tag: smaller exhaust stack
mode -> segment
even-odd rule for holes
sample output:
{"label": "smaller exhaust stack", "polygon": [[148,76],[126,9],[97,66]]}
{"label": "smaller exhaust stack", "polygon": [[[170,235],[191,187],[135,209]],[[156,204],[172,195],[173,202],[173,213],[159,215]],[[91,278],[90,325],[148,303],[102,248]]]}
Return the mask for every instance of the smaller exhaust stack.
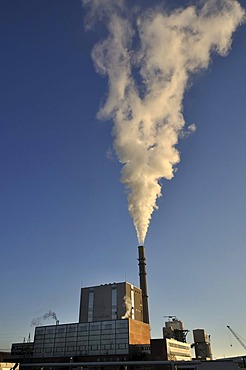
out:
{"label": "smaller exhaust stack", "polygon": [[138,247],[139,259],[138,257],[139,265],[139,271],[140,287],[142,291],[143,314],[143,322],[149,324],[149,315],[148,302],[147,285],[147,281],[146,274],[147,276],[146,269],[146,265],[145,250],[144,246],[140,246]]}

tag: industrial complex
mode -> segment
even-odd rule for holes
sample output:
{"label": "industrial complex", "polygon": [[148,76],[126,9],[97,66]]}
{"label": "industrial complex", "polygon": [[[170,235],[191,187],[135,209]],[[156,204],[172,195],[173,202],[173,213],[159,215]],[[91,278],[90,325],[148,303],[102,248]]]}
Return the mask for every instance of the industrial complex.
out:
{"label": "industrial complex", "polygon": [[81,288],[79,318],[77,323],[60,324],[57,319],[55,325],[35,326],[34,342],[16,343],[12,344],[10,360],[18,364],[20,368],[42,368],[47,367],[52,368],[73,367],[80,368],[93,366],[105,368],[115,366],[119,368],[123,362],[125,368],[134,361],[134,366],[140,366],[150,370],[150,366],[160,366],[164,369],[238,369],[238,364],[231,362],[223,362],[223,367],[218,367],[219,362],[213,362],[209,335],[202,329],[193,330],[194,343],[187,343],[186,338],[188,331],[184,327],[183,322],[174,316],[168,316],[164,326],[162,338],[151,338],[147,286],[145,248],[139,245],[138,250],[139,280],[139,288],[127,282],[121,282]]}

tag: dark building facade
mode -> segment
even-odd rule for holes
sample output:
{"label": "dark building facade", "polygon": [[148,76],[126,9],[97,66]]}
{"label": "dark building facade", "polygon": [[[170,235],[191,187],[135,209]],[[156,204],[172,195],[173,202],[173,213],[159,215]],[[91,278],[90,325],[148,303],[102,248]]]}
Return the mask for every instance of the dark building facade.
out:
{"label": "dark building facade", "polygon": [[136,352],[146,351],[150,352],[150,332],[146,272],[146,261],[143,245],[139,249],[139,266],[140,288],[137,287],[127,282],[113,283],[97,286],[85,287],[81,289],[79,313],[79,323],[61,324],[57,321],[56,325],[42,326],[35,327],[34,343],[30,343],[30,350],[28,350],[28,356],[22,343],[16,343],[12,345],[11,357],[14,361],[35,363],[40,362],[68,362],[72,359],[73,362],[85,361],[99,361],[128,360],[132,358]]}
{"label": "dark building facade", "polygon": [[16,343],[12,345],[11,357],[13,361],[30,363],[45,362],[68,362],[72,359],[73,362],[84,361],[99,361],[130,360],[136,349],[145,348],[150,348],[150,328],[149,324],[143,322],[142,290],[126,282],[82,288],[81,294],[78,323],[62,324],[43,326],[37,326],[35,329],[34,342],[28,344],[28,350],[25,343]]}
{"label": "dark building facade", "polygon": [[116,283],[90,287],[82,288],[81,291],[79,318],[79,323],[86,322],[112,320],[119,320],[123,318],[130,318],[134,320],[143,321],[143,313],[142,290],[127,282],[122,282],[120,283]]}
{"label": "dark building facade", "polygon": [[135,320],[127,319],[124,320],[119,320],[101,321],[86,323],[77,323],[48,326],[41,326],[36,328],[35,333],[33,349],[33,358],[52,357],[71,357],[75,356],[79,357],[117,355],[129,355],[129,345],[150,343],[149,326],[140,322],[136,324]]}

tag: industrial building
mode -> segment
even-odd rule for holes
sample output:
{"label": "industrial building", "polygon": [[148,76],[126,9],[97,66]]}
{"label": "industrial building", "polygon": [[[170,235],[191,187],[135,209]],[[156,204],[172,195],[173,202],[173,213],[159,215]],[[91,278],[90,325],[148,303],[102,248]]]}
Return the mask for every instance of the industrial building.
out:
{"label": "industrial building", "polygon": [[92,356],[99,360],[101,356],[113,358],[114,357],[126,359],[131,353],[130,347],[136,345],[150,345],[150,328],[149,324],[143,322],[142,290],[126,282],[82,288],[81,291],[79,317],[79,322],[75,323],[58,325],[40,326],[36,327],[35,332],[33,350],[33,358],[54,358],[75,357],[81,361],[85,360]]}
{"label": "industrial building", "polygon": [[60,324],[57,320],[56,325],[38,326],[35,328],[34,343],[13,343],[11,354],[12,359],[21,362],[25,361],[30,362],[37,362],[47,360],[53,362],[60,361],[64,362],[68,361],[72,358],[75,361],[101,361],[126,360],[133,357],[136,353],[140,353],[150,354],[150,332],[146,273],[146,263],[144,247],[140,246],[138,249],[139,253],[139,266],[140,288],[126,282],[114,283],[82,288],[80,298],[79,318],[78,323]]}
{"label": "industrial building", "polygon": [[[30,364],[43,363],[96,362],[128,361],[135,359],[170,361],[192,361],[191,345],[186,342],[186,336],[189,331],[184,329],[184,324],[174,316],[170,316],[163,329],[163,338],[157,339],[151,339],[150,334],[145,251],[143,246],[138,246],[138,259],[140,287],[135,286],[127,282],[121,282],[81,288],[79,314],[78,323],[59,324],[57,319],[55,325],[39,326],[35,327],[34,341],[25,343],[13,343],[11,353],[11,361]],[[207,341],[207,337],[202,338],[202,334],[198,328],[194,345],[197,355],[201,356],[202,339]],[[211,358],[211,349],[206,341],[206,359]]]}
{"label": "industrial building", "polygon": [[126,282],[116,283],[84,288],[81,289],[80,307],[79,314],[79,322],[103,321],[108,320],[117,320],[129,318],[143,322],[142,290]]}
{"label": "industrial building", "polygon": [[156,360],[179,361],[181,360],[186,361],[192,361],[191,345],[186,342],[186,338],[188,331],[184,329],[184,323],[180,320],[179,320],[174,316],[168,316],[169,320],[165,322],[165,326],[163,328],[163,338],[157,339],[151,339],[151,354],[152,358]]}
{"label": "industrial building", "polygon": [[210,335],[209,335],[202,329],[194,329],[193,332],[194,343],[193,345],[195,349],[196,358],[198,359],[205,360],[212,360],[212,354],[210,340]]}
{"label": "industrial building", "polygon": [[184,328],[184,323],[180,320],[177,319],[176,316],[168,316],[169,320],[165,322],[165,326],[163,328],[163,338],[175,339],[175,340],[186,343],[186,338],[189,331]]}
{"label": "industrial building", "polygon": [[85,323],[77,323],[48,326],[41,326],[36,328],[35,333],[33,351],[33,358],[56,357],[66,357],[68,358],[76,356],[80,361],[84,361],[89,356],[97,357],[104,356],[117,356],[124,357],[129,355],[129,349],[131,344],[135,344],[150,343],[150,338],[148,325],[141,323],[137,323],[130,319],[120,320],[101,321]]}

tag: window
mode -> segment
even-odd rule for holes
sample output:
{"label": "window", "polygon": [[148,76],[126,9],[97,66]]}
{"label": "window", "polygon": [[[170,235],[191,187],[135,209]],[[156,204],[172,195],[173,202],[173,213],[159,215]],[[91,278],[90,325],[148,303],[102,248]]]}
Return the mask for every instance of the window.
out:
{"label": "window", "polygon": [[94,289],[90,289],[89,291],[88,304],[88,322],[94,321],[93,320],[93,314],[94,298]]}
{"label": "window", "polygon": [[117,318],[117,285],[113,285],[112,290],[112,320],[116,320]]}
{"label": "window", "polygon": [[64,351],[64,347],[56,347],[55,350],[55,352],[63,352]]}

